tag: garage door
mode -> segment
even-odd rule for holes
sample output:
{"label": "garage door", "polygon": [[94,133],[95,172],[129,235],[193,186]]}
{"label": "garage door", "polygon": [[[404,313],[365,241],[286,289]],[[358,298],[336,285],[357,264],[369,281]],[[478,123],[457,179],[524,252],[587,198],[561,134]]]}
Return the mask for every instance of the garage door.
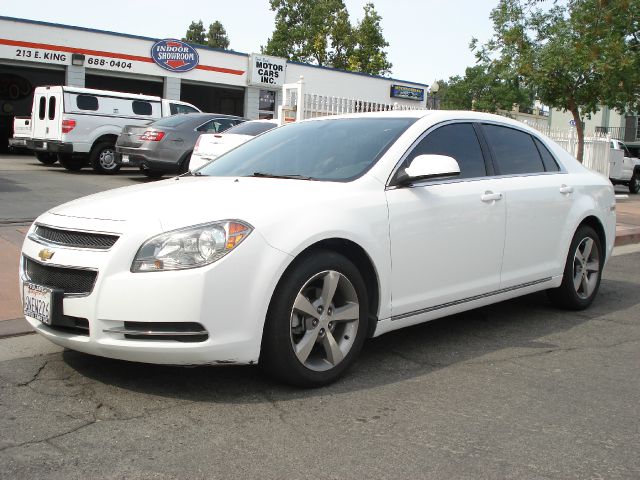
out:
{"label": "garage door", "polygon": [[231,88],[181,81],[181,100],[193,104],[205,112],[244,116],[244,88]]}

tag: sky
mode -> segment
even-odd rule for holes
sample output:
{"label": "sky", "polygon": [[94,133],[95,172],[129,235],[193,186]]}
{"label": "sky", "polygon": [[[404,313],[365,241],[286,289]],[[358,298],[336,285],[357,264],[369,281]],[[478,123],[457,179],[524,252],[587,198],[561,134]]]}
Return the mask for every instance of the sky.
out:
{"label": "sky", "polygon": [[[270,10],[268,0],[185,0],[178,2],[167,0],[110,0],[106,2],[91,0],[65,0],[58,2],[47,0],[0,0],[0,15],[44,21],[157,38],[182,38],[191,20],[202,20],[206,27],[215,20],[221,21],[228,33],[231,49],[245,53],[259,52],[261,46],[265,45],[274,28],[274,13]],[[391,76],[396,79],[428,84],[437,79],[446,79],[454,75],[464,75],[465,68],[474,64],[475,60],[468,47],[471,37],[477,37],[481,42],[488,40],[493,29],[488,16],[499,0],[372,0],[382,19],[383,34],[390,45],[387,49],[389,61],[393,64]],[[365,0],[344,0],[353,23],[362,18]]]}

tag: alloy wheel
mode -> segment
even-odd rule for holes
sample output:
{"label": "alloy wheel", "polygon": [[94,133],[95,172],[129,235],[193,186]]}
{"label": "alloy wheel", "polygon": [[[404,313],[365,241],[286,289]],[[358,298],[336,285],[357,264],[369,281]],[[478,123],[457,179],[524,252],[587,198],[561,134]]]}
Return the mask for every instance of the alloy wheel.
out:
{"label": "alloy wheel", "polygon": [[111,148],[105,148],[100,152],[99,159],[100,166],[105,170],[110,171],[117,167],[117,165],[115,162],[115,151]]}
{"label": "alloy wheel", "polygon": [[579,242],[574,255],[573,268],[573,283],[576,293],[580,298],[585,299],[589,298],[593,293],[597,286],[600,273],[600,261],[598,247],[594,248],[595,244],[594,239],[587,237]]}
{"label": "alloy wheel", "polygon": [[290,336],[293,349],[297,358],[305,367],[315,371],[325,371],[333,368],[343,361],[351,349],[355,341],[358,328],[360,308],[356,291],[352,283],[345,275],[333,270],[327,270],[314,275],[302,287],[296,297],[290,316]]}

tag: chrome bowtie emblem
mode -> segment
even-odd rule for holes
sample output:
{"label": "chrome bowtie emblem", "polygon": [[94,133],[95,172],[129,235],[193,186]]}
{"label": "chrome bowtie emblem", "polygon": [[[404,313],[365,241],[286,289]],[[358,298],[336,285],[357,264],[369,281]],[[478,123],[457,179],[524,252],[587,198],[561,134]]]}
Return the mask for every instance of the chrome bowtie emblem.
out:
{"label": "chrome bowtie emblem", "polygon": [[41,250],[38,254],[39,258],[44,261],[50,260],[53,256],[55,252],[45,248]]}

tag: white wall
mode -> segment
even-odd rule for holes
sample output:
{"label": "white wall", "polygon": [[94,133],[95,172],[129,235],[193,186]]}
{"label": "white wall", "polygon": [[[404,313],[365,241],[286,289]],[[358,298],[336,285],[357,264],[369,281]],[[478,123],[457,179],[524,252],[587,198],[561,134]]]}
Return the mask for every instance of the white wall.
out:
{"label": "white wall", "polygon": [[[605,107],[591,116],[591,119],[585,119],[585,131],[590,132],[595,131],[595,127],[608,127],[612,128],[623,127],[625,126],[624,116],[614,110],[609,109],[607,119],[607,114],[604,109]],[[572,115],[569,111],[563,112],[556,109],[551,109],[550,128],[553,130],[562,130],[567,128],[571,128],[570,121],[574,120]]]}
{"label": "white wall", "polygon": [[302,74],[304,78],[305,86],[305,93],[333,96],[390,104],[396,103],[403,105],[424,107],[426,98],[421,102],[391,97],[390,88],[392,84],[396,84],[419,87],[426,90],[426,86],[420,84],[364,75],[353,74],[341,71],[298,64],[288,63],[286,73],[286,83],[296,83]]}

